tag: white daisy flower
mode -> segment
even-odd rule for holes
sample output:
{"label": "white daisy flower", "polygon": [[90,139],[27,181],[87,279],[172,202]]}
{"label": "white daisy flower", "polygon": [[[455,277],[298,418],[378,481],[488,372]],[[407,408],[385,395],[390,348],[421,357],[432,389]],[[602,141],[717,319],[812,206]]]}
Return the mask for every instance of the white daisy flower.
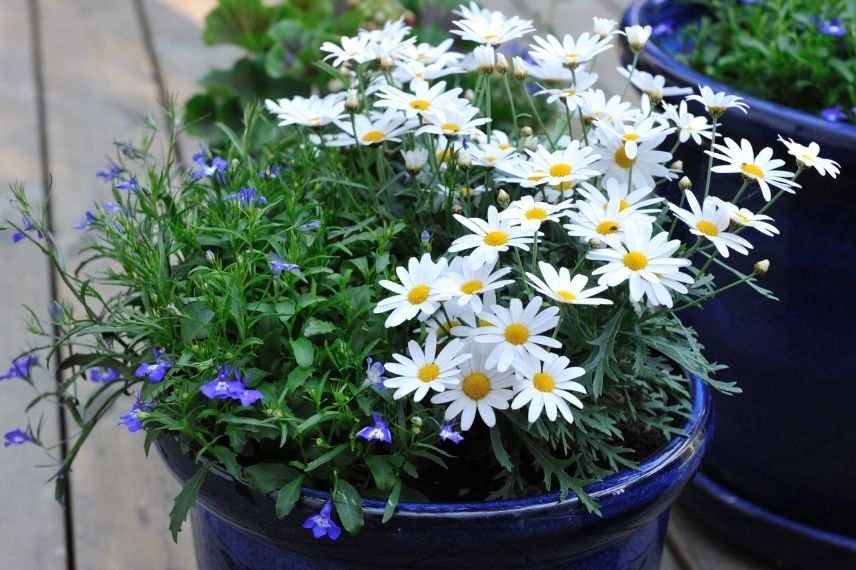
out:
{"label": "white daisy flower", "polygon": [[331,146],[349,146],[354,144],[354,132],[359,145],[367,146],[389,142],[401,142],[400,135],[410,132],[416,127],[417,123],[395,110],[389,109],[382,114],[375,114],[368,116],[363,114],[353,115],[353,126],[349,120],[337,120],[336,124],[344,133],[345,137],[339,137],[338,141],[331,143]]}
{"label": "white daisy flower", "polygon": [[291,99],[280,99],[276,101],[269,99],[265,101],[265,106],[269,112],[275,115],[279,121],[278,126],[300,125],[310,127],[321,127],[346,117],[345,108],[345,93],[332,93],[322,98],[316,95],[306,98],[297,95]]}
{"label": "white daisy flower", "polygon": [[500,372],[485,365],[487,350],[481,345],[470,341],[467,351],[472,353],[472,358],[461,365],[461,383],[439,394],[435,395],[431,398],[431,404],[449,404],[445,414],[445,419],[450,420],[461,414],[461,429],[465,431],[471,428],[477,413],[488,427],[493,427],[496,422],[494,409],[503,410],[508,409],[510,400],[514,395],[512,389],[514,381],[511,371]]}
{"label": "white daisy flower", "polygon": [[539,312],[544,300],[536,295],[524,309],[520,299],[512,299],[508,309],[494,304],[481,317],[494,326],[482,326],[472,331],[472,339],[476,342],[490,345],[494,345],[486,361],[486,365],[491,368],[496,367],[501,371],[508,370],[516,359],[528,354],[545,360],[550,355],[544,347],[561,348],[561,343],[552,337],[541,333],[550,333],[559,323],[559,308],[551,307]]}
{"label": "white daisy flower", "polygon": [[605,207],[599,202],[577,201],[576,206],[576,211],[568,214],[571,223],[562,226],[568,231],[568,235],[579,238],[586,242],[602,242],[607,236],[621,235],[626,225],[634,220],[639,221],[640,216],[648,218],[632,210],[622,209],[621,199],[613,198],[606,201]]}
{"label": "white daisy flower", "polygon": [[344,64],[352,61],[358,64],[369,62],[375,57],[370,46],[371,40],[368,36],[359,35],[356,37],[349,37],[341,36],[339,45],[329,41],[323,43],[320,47],[320,51],[328,53],[328,55],[324,57],[324,61],[332,60],[331,65],[334,67],[339,67]]}
{"label": "white daisy flower", "polygon": [[380,301],[374,309],[375,314],[392,311],[384,325],[388,328],[397,326],[421,313],[428,315],[432,315],[447,298],[440,288],[440,279],[448,266],[446,258],[440,258],[436,263],[432,261],[430,254],[425,253],[421,259],[409,258],[407,270],[403,267],[396,267],[396,273],[401,283],[397,283],[387,280],[380,280],[379,285],[396,294]]}
{"label": "white daisy flower", "polygon": [[576,40],[571,34],[565,34],[561,41],[553,35],[549,35],[545,38],[538,36],[533,37],[534,45],[530,46],[530,54],[536,61],[557,63],[568,69],[572,70],[590,61],[599,54],[609,50],[612,46],[611,39],[584,32]]}
{"label": "white daisy flower", "polygon": [[634,188],[653,188],[656,184],[656,178],[663,178],[672,179],[676,177],[664,164],[672,161],[672,154],[668,152],[657,150],[657,147],[666,139],[664,134],[637,145],[637,156],[632,159],[626,154],[625,143],[622,139],[611,135],[607,132],[601,131],[604,135],[594,151],[601,157],[595,168],[606,178],[615,178],[619,184],[627,185],[632,175],[632,184]]}
{"label": "white daisy flower", "polygon": [[453,21],[453,25],[459,28],[450,32],[466,40],[482,44],[496,46],[524,36],[535,30],[531,20],[525,20],[515,16],[507,17],[500,12],[481,8],[473,1],[467,6],[461,6],[452,12],[460,16],[464,19]]}
{"label": "white daisy flower", "polygon": [[462,352],[466,345],[461,339],[451,340],[437,355],[437,338],[433,335],[428,335],[424,351],[416,342],[411,340],[408,344],[409,358],[400,354],[393,354],[394,362],[385,364],[386,371],[397,376],[387,378],[384,383],[384,387],[397,389],[393,395],[393,399],[400,399],[414,392],[414,401],[419,402],[432,390],[442,392],[448,388],[459,384],[461,373],[459,366],[470,358],[470,354]]}
{"label": "white daisy flower", "polygon": [[613,122],[622,123],[627,121],[631,113],[631,103],[622,100],[620,95],[615,95],[608,99],[602,89],[584,91],[580,96],[579,107],[586,122],[591,123],[599,119]]}
{"label": "white daisy flower", "polygon": [[625,68],[619,67],[618,72],[627,79],[644,94],[648,95],[651,101],[658,103],[667,97],[681,96],[694,93],[692,88],[670,87],[665,87],[665,77],[658,75],[653,75],[649,73],[638,69],[633,70],[631,65]]}
{"label": "white daisy flower", "polygon": [[467,218],[458,214],[454,216],[456,220],[473,233],[457,238],[449,248],[449,252],[455,253],[468,250],[473,250],[468,258],[471,267],[477,268],[487,264],[495,264],[499,258],[499,254],[507,251],[513,247],[528,251],[536,236],[521,229],[508,220],[501,219],[496,208],[491,205],[488,210],[488,220],[477,218]]}
{"label": "white daisy flower", "polygon": [[531,235],[538,231],[543,223],[548,221],[559,223],[566,214],[567,209],[571,207],[571,203],[567,201],[555,205],[543,202],[536,202],[532,196],[526,195],[513,202],[500,214],[500,218],[510,221]]}
{"label": "white daisy flower", "polygon": [[611,200],[618,200],[618,213],[635,213],[651,215],[656,215],[660,212],[660,207],[648,208],[653,205],[664,201],[663,197],[652,196],[653,188],[643,187],[629,192],[626,184],[620,184],[615,178],[606,179],[605,188],[608,195],[605,196],[593,186],[584,182],[578,192],[589,202],[606,210]]}
{"label": "white daisy flower", "polygon": [[773,237],[781,232],[771,223],[775,220],[769,216],[756,214],[746,208],[742,208],[735,204],[714,198],[719,201],[722,207],[728,210],[731,221],[740,226],[752,228],[769,237]]}
{"label": "white daisy flower", "polygon": [[475,321],[475,314],[470,305],[460,305],[453,299],[442,304],[441,308],[431,315],[419,314],[420,327],[424,326],[429,334],[434,334],[437,338],[438,342],[442,343],[452,338],[452,335],[456,336],[455,331],[459,328]]}
{"label": "white daisy flower", "polygon": [[598,170],[590,167],[601,158],[592,148],[583,145],[577,140],[571,140],[567,148],[550,151],[540,144],[535,151],[525,150],[530,157],[530,162],[534,171],[546,175],[539,180],[537,184],[546,184],[552,186],[558,186],[566,183],[575,184],[601,174]]}
{"label": "white daisy flower", "polygon": [[560,88],[553,88],[543,89],[535,93],[535,95],[545,95],[548,103],[564,102],[570,111],[575,112],[582,101],[582,95],[597,83],[598,79],[598,74],[580,70],[576,72],[576,82],[569,86]]}
{"label": "white daisy flower", "polygon": [[499,161],[496,166],[498,171],[497,182],[505,182],[518,185],[524,188],[534,188],[542,183],[541,181],[547,177],[547,173],[543,171],[538,170],[533,163],[517,155],[513,155],[506,160]]}
{"label": "white daisy flower", "polygon": [[646,26],[634,25],[625,28],[623,33],[626,37],[629,45],[632,50],[638,52],[642,50],[650,39],[653,30],[651,26],[647,25]]}
{"label": "white daisy flower", "polygon": [[617,21],[606,18],[593,17],[593,29],[594,33],[602,38],[607,38],[617,33],[615,29],[619,23]]}
{"label": "white daisy flower", "polygon": [[727,231],[731,221],[730,209],[723,205],[722,201],[709,196],[704,200],[703,207],[691,191],[687,190],[684,195],[691,210],[684,209],[670,203],[669,207],[675,215],[689,227],[690,231],[693,235],[705,238],[712,242],[719,253],[725,258],[729,258],[729,248],[744,255],[748,255],[748,250],[753,248],[750,242],[735,234]]}
{"label": "white daisy flower", "polygon": [[573,423],[574,419],[569,403],[579,409],[583,409],[583,402],[571,392],[585,394],[586,390],[583,385],[573,380],[584,375],[585,369],[578,367],[571,367],[568,357],[550,354],[543,361],[530,357],[521,358],[515,361],[515,375],[517,379],[517,393],[511,405],[511,409],[520,409],[528,404],[528,421],[533,424],[544,411],[550,421],[556,421],[559,412],[568,423]]}
{"label": "white daisy flower", "polygon": [[778,169],[785,164],[784,160],[773,158],[773,150],[769,147],[765,147],[756,155],[749,140],[742,139],[739,146],[732,138],[724,138],[725,145],[716,144],[713,151],[705,151],[711,156],[728,164],[716,166],[711,170],[716,173],[733,173],[742,174],[745,178],[757,182],[766,201],[770,201],[772,197],[770,185],[789,193],[795,193],[795,188],[800,188],[799,184],[792,180],[796,174],[788,171]]}
{"label": "white daisy flower", "polygon": [[407,60],[397,64],[392,75],[394,81],[398,84],[410,83],[414,81],[433,81],[444,77],[462,72],[463,68],[450,64],[441,61],[427,64],[417,61]]}
{"label": "white daisy flower", "polygon": [[467,104],[466,100],[459,97],[462,92],[462,88],[455,88],[445,91],[446,83],[442,81],[432,85],[423,81],[415,81],[410,84],[412,92],[407,92],[393,86],[385,85],[379,88],[378,93],[379,98],[374,105],[378,107],[402,110],[407,113],[408,117],[413,117],[417,115],[424,115],[436,109],[444,109],[461,104]]}
{"label": "white daisy flower", "polygon": [[702,138],[709,140],[712,138],[712,125],[708,123],[707,118],[702,116],[696,116],[688,112],[686,100],[681,100],[679,107],[664,102],[665,117],[674,123],[679,131],[679,140],[682,144],[687,142],[691,137],[698,146],[703,144]]}
{"label": "white daisy flower", "polygon": [[658,117],[647,117],[637,120],[631,124],[610,122],[601,120],[595,122],[595,126],[608,132],[613,136],[619,138],[624,144],[624,153],[628,159],[633,160],[637,157],[639,145],[652,140],[658,140],[662,141],[664,136],[670,134],[675,130],[661,125]]}
{"label": "white daisy flower", "polygon": [[[629,282],[631,301],[638,302],[645,296],[654,296],[659,303],[671,307],[673,302],[666,283],[662,280],[662,276],[669,277],[691,264],[689,259],[670,257],[677,251],[681,244],[679,240],[668,240],[668,232],[662,232],[652,237],[653,225],[648,223],[625,224],[622,240],[610,235],[604,239],[605,247],[590,251],[586,256],[590,260],[608,262],[594,271],[592,275],[600,275],[599,284],[614,287],[626,281]],[[651,287],[646,287],[644,283],[649,283]]]}
{"label": "white daisy flower", "polygon": [[[660,282],[657,287],[661,286],[669,291],[675,291],[682,294],[687,294],[689,291],[687,285],[692,285],[695,281],[693,277],[680,271],[678,272],[659,276]],[[644,294],[647,304],[652,307],[672,307],[671,297],[660,299],[657,295],[654,284],[643,280],[642,285],[645,292]]]}
{"label": "white daisy flower", "polygon": [[528,64],[528,72],[533,78],[537,79],[547,85],[556,86],[566,85],[573,82],[573,73],[567,68],[562,65],[561,61],[552,60],[548,61],[536,61]]}
{"label": "white daisy flower", "polygon": [[442,287],[446,296],[451,299],[450,304],[455,303],[461,306],[468,306],[476,314],[482,313],[483,305],[481,295],[489,291],[495,291],[514,283],[514,280],[502,279],[511,272],[511,268],[496,268],[495,264],[487,264],[475,269],[461,257],[456,257],[452,262],[448,272],[445,276]]}
{"label": "white daisy flower", "polygon": [[585,288],[589,280],[587,276],[579,274],[572,277],[569,270],[563,266],[558,271],[551,264],[541,261],[538,265],[542,278],[530,272],[526,273],[529,283],[540,293],[561,304],[599,305],[612,304],[612,300],[594,297],[594,296],[606,290],[607,286],[598,286],[587,289]]}
{"label": "white daisy flower", "polygon": [[514,148],[507,144],[498,144],[491,142],[491,143],[471,145],[468,151],[473,165],[488,168],[494,168],[499,162],[506,161],[517,153]]}
{"label": "white daisy flower", "polygon": [[436,46],[426,42],[411,45],[406,47],[403,51],[403,56],[408,60],[417,62],[426,65],[438,64],[447,65],[452,65],[458,63],[463,59],[463,55],[459,53],[450,51],[455,41],[451,38],[447,38]]}
{"label": "white daisy flower", "polygon": [[443,168],[445,168],[447,163],[456,160],[456,157],[463,147],[463,143],[461,139],[451,138],[441,135],[435,139],[435,155],[437,163]]}
{"label": "white daisy flower", "polygon": [[484,117],[476,118],[480,111],[479,107],[468,105],[451,105],[442,109],[436,108],[429,112],[424,114],[425,125],[418,130],[416,134],[428,133],[438,135],[444,135],[448,137],[469,136],[481,132],[478,127],[490,122],[490,118]]}
{"label": "white daisy flower", "polygon": [[428,160],[428,150],[423,147],[417,147],[412,150],[401,150],[406,170],[407,170],[413,174],[418,174],[424,167]]}
{"label": "white daisy flower", "polygon": [[717,117],[725,113],[728,109],[735,108],[748,114],[749,107],[741,97],[728,94],[724,92],[715,92],[709,87],[699,85],[700,94],[694,94],[688,97],[686,101],[696,101],[702,103],[710,115]]}
{"label": "white daisy flower", "polygon": [[815,142],[811,142],[808,147],[802,145],[791,139],[786,140],[779,135],[778,140],[786,146],[789,154],[795,157],[798,163],[807,168],[813,168],[822,176],[830,175],[834,180],[840,172],[840,164],[833,160],[819,157],[820,149],[819,145]]}
{"label": "white daisy flower", "polygon": [[479,71],[486,74],[490,74],[494,72],[497,64],[497,54],[493,47],[489,45],[480,45],[474,49],[471,55],[468,68],[471,71]]}

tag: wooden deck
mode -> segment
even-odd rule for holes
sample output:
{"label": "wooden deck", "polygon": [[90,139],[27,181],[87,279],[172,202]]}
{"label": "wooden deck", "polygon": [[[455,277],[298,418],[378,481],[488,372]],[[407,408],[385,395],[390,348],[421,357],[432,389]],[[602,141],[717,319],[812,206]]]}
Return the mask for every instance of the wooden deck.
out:
{"label": "wooden deck", "polygon": [[[194,91],[194,83],[209,67],[230,65],[238,53],[233,49],[202,47],[199,25],[215,0],[5,0],[0,18],[0,186],[5,189],[13,181],[23,181],[33,202],[44,203],[47,186],[51,186],[50,218],[56,236],[69,252],[76,250],[81,238],[73,227],[91,203],[107,197],[108,189],[93,176],[104,164],[114,139],[134,138],[143,117],[162,119],[160,102],[166,92],[186,96]],[[0,451],[0,570],[194,570],[191,536],[187,530],[175,545],[167,533],[167,516],[178,487],[157,459],[143,457],[141,437],[114,426],[127,404],[123,403],[98,429],[79,459],[71,478],[71,499],[64,509],[52,500],[52,487],[44,484],[51,471],[34,467],[47,463],[39,450],[28,446]],[[25,304],[41,315],[61,292],[45,261],[26,245],[15,246],[6,238],[0,240],[0,311],[4,325],[0,333],[0,367],[28,342],[21,334]],[[663,568],[688,570],[717,569],[751,570],[763,568],[727,551],[707,538],[680,510],[673,516]],[[622,0],[565,0],[554,14],[545,0],[496,0],[487,3],[544,22],[568,22],[570,30],[554,24],[557,31],[581,31],[589,27],[592,15],[619,15]],[[0,399],[3,432],[23,423],[22,407],[34,394],[24,383],[5,382]],[[65,427],[55,411],[45,418],[47,439]],[[0,220],[12,214],[8,201],[0,200]],[[601,61],[603,75],[610,75],[617,61]],[[183,140],[185,157],[199,144]],[[45,372],[36,381],[52,382]]]}

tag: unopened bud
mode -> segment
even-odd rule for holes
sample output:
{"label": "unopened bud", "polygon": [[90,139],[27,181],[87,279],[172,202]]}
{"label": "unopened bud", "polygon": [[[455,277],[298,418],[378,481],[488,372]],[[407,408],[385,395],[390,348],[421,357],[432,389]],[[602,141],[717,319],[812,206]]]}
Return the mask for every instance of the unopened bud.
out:
{"label": "unopened bud", "polygon": [[336,78],[330,80],[327,85],[328,90],[331,92],[338,92],[344,89],[345,85],[340,79]]}
{"label": "unopened bud", "polygon": [[524,138],[533,137],[534,133],[533,129],[529,126],[525,126],[520,129],[520,136]]}
{"label": "unopened bud", "polygon": [[347,95],[345,103],[345,109],[350,113],[354,113],[360,108],[360,104],[357,92],[355,89],[349,89]]}
{"label": "unopened bud", "polygon": [[528,68],[524,60],[520,56],[515,56],[512,60],[513,69],[512,71],[514,79],[522,81],[526,79],[528,75]]}
{"label": "unopened bud", "polygon": [[462,214],[463,212],[463,207],[461,204],[455,203],[452,207],[452,212],[456,214]]}
{"label": "unopened bud", "polygon": [[500,189],[497,194],[497,198],[496,199],[498,204],[503,207],[506,207],[510,204],[511,198],[507,191]]}
{"label": "unopened bud", "polygon": [[464,98],[468,101],[472,103],[475,99],[475,92],[471,89],[467,89],[464,93]]}
{"label": "unopened bud", "polygon": [[754,272],[760,275],[764,275],[767,274],[770,268],[770,262],[767,258],[759,261],[754,264]]}
{"label": "unopened bud", "polygon": [[208,263],[212,264],[215,262],[216,258],[214,252],[210,250],[206,250],[205,252],[205,256]]}
{"label": "unopened bud", "polygon": [[461,150],[458,154],[457,159],[457,163],[459,167],[463,169],[469,169],[472,165],[472,160],[470,155],[465,151]]}
{"label": "unopened bud", "polygon": [[679,180],[678,185],[680,190],[685,191],[692,189],[692,182],[690,178],[686,176],[684,176]]}
{"label": "unopened bud", "polygon": [[679,172],[682,172],[684,167],[683,162],[680,160],[675,160],[671,165],[671,170]]}
{"label": "unopened bud", "polygon": [[406,24],[412,27],[417,23],[417,19],[415,13],[410,10],[404,10],[403,17]]}
{"label": "unopened bud", "polygon": [[417,416],[413,416],[410,420],[411,424],[411,429],[414,434],[418,434],[421,433],[421,429],[423,424],[423,422],[421,418]]}
{"label": "unopened bud", "polygon": [[477,47],[473,50],[473,54],[477,69],[484,74],[490,74],[494,72],[497,60],[495,49],[489,45],[482,45]]}
{"label": "unopened bud", "polygon": [[379,61],[380,66],[382,70],[387,71],[391,71],[395,66],[394,62],[390,57],[386,56],[382,56]]}
{"label": "unopened bud", "polygon": [[599,248],[603,246],[603,242],[598,239],[594,238],[588,241],[590,247],[595,248]]}
{"label": "unopened bud", "polygon": [[495,71],[499,74],[504,74],[508,71],[509,67],[508,61],[504,55],[499,52],[496,56]]}

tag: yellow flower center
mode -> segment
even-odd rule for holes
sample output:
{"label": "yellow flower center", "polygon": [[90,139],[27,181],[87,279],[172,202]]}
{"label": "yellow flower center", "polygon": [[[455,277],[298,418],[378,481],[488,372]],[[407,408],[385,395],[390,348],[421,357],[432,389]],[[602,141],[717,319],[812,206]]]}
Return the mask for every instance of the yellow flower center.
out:
{"label": "yellow flower center", "polygon": [[481,280],[471,280],[462,284],[460,288],[461,292],[467,295],[471,295],[479,291],[483,288],[484,284]]}
{"label": "yellow flower center", "polygon": [[437,329],[437,336],[441,338],[446,336],[450,333],[452,329],[461,325],[461,321],[454,319],[453,320],[447,321],[439,325]]}
{"label": "yellow flower center", "polygon": [[756,165],[752,163],[743,163],[741,166],[741,170],[745,175],[756,178],[764,178],[764,172],[761,168]]}
{"label": "yellow flower center", "polygon": [[546,210],[539,207],[535,207],[530,209],[525,212],[525,218],[528,220],[537,220],[542,221],[546,219],[548,214]]}
{"label": "yellow flower center", "polygon": [[700,232],[708,236],[713,237],[717,236],[719,234],[719,230],[717,226],[712,222],[708,220],[699,220],[695,226]]}
{"label": "yellow flower center", "polygon": [[440,368],[435,362],[431,362],[426,364],[419,368],[418,373],[418,377],[420,381],[427,383],[434,381],[438,377],[440,373]]}
{"label": "yellow flower center", "polygon": [[622,199],[621,199],[619,203],[619,212],[622,212],[631,206],[626,200]]}
{"label": "yellow flower center", "polygon": [[545,175],[541,173],[535,173],[528,176],[527,175],[527,180],[533,182],[537,182],[545,178]]}
{"label": "yellow flower center", "polygon": [[498,147],[499,149],[505,151],[505,150],[509,150],[513,146],[508,143],[502,143],[498,145]]}
{"label": "yellow flower center", "polygon": [[478,327],[481,328],[493,327],[494,325],[493,323],[485,319],[479,319],[478,322]]}
{"label": "yellow flower center", "polygon": [[489,42],[494,41],[499,37],[495,34],[490,32],[482,35],[482,39],[486,42]]}
{"label": "yellow flower center", "polygon": [[411,289],[407,296],[408,302],[414,305],[418,305],[424,303],[428,299],[431,290],[430,287],[424,284],[418,284]]}
{"label": "yellow flower center", "polygon": [[517,345],[523,345],[529,340],[529,329],[524,324],[514,323],[507,326],[504,333],[505,338],[510,344]]}
{"label": "yellow flower center", "polygon": [[573,292],[566,290],[559,290],[555,292],[559,298],[564,302],[570,303],[576,300],[577,296]]}
{"label": "yellow flower center", "polygon": [[464,186],[459,188],[458,191],[459,196],[467,198],[471,197],[474,193],[474,189],[473,188],[468,186]]}
{"label": "yellow flower center", "polygon": [[409,104],[412,109],[420,111],[424,111],[428,110],[431,106],[430,101],[423,99],[412,99]]}
{"label": "yellow flower center", "polygon": [[741,225],[745,225],[749,223],[750,219],[749,215],[742,211],[738,211],[733,217],[734,221]]}
{"label": "yellow flower center", "polygon": [[556,383],[554,378],[549,374],[545,372],[538,372],[533,377],[533,384],[535,388],[541,392],[547,393],[553,391]]}
{"label": "yellow flower center", "polygon": [[623,256],[623,262],[626,267],[634,271],[638,271],[644,269],[648,264],[648,257],[643,253],[636,250],[632,250]]}
{"label": "yellow flower center", "polygon": [[312,116],[308,118],[309,122],[314,125],[318,125],[321,121],[321,120],[320,116]]}
{"label": "yellow flower center", "polygon": [[480,400],[487,396],[491,389],[491,384],[490,380],[486,375],[479,372],[474,372],[463,378],[462,390],[471,400]]}
{"label": "yellow flower center", "polygon": [[632,167],[636,159],[630,159],[625,152],[623,145],[614,153],[614,161],[616,165],[623,169],[628,170]]}
{"label": "yellow flower center", "polygon": [[450,122],[446,122],[441,125],[441,129],[446,132],[455,134],[459,132],[462,128],[456,123]]}
{"label": "yellow flower center", "polygon": [[375,143],[383,141],[385,138],[385,132],[378,130],[372,130],[363,135],[362,141],[368,143]]}
{"label": "yellow flower center", "polygon": [[508,241],[508,236],[505,232],[501,231],[491,231],[484,236],[484,244],[494,247],[504,246]]}
{"label": "yellow flower center", "polygon": [[640,140],[640,135],[636,133],[632,132],[624,134],[623,139],[626,142],[635,142]]}
{"label": "yellow flower center", "polygon": [[565,163],[552,164],[549,170],[550,176],[555,177],[562,177],[570,175],[573,170],[572,165]]}
{"label": "yellow flower center", "polygon": [[608,235],[616,233],[621,229],[618,223],[612,220],[605,220],[598,224],[595,229],[599,234],[604,235]]}
{"label": "yellow flower center", "polygon": [[554,190],[562,194],[566,192],[572,191],[574,188],[573,182],[568,181],[564,181],[557,185],[553,186]]}

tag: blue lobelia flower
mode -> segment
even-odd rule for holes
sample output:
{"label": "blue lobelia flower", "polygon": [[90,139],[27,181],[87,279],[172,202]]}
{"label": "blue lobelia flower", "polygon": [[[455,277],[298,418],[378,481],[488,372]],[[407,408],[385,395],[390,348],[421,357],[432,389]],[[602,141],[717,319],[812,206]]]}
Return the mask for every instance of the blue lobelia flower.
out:
{"label": "blue lobelia flower", "polygon": [[4,434],[4,447],[8,447],[12,446],[21,445],[25,443],[33,441],[33,437],[29,433],[19,428],[10,431]]}
{"label": "blue lobelia flower", "polygon": [[314,538],[319,539],[327,536],[332,540],[337,540],[341,533],[341,528],[335,522],[332,517],[332,502],[328,500],[318,514],[308,517],[303,524],[303,528],[307,529],[311,529]]}
{"label": "blue lobelia flower", "polygon": [[275,178],[280,175],[282,171],[282,167],[278,165],[272,165],[267,168],[259,170],[258,176],[261,178]]}
{"label": "blue lobelia flower", "polygon": [[224,183],[226,173],[229,167],[229,162],[219,156],[213,156],[210,162],[207,161],[208,151],[200,151],[193,155],[193,161],[200,167],[191,171],[191,179],[196,180],[208,177],[212,177],[220,183]]}
{"label": "blue lobelia flower", "polygon": [[168,370],[174,366],[174,362],[163,357],[165,349],[152,349],[154,363],[144,362],[140,363],[135,371],[135,377],[139,378],[146,377],[153,383],[158,383],[163,380]]}
{"label": "blue lobelia flower", "polygon": [[450,441],[456,444],[460,443],[464,438],[459,432],[455,430],[453,422],[447,421],[442,424],[439,434],[440,439],[444,441]]}
{"label": "blue lobelia flower", "polygon": [[258,193],[255,187],[243,187],[237,192],[231,193],[225,196],[226,200],[238,202],[241,206],[247,206],[254,205],[263,206],[267,204],[268,202],[266,198]]}
{"label": "blue lobelia flower", "polygon": [[243,406],[249,406],[262,399],[263,395],[260,391],[247,388],[244,383],[239,371],[231,366],[222,366],[218,368],[218,376],[213,380],[201,386],[200,390],[208,399],[232,399],[239,400]]}
{"label": "blue lobelia flower", "polygon": [[97,219],[91,210],[86,210],[83,220],[74,226],[75,229],[82,230],[86,230],[93,226],[96,223]]}
{"label": "blue lobelia flower", "polygon": [[94,383],[109,383],[120,379],[121,377],[120,373],[115,369],[107,367],[96,367],[89,370],[89,379]]}
{"label": "blue lobelia flower", "polygon": [[[25,216],[22,219],[21,230],[16,232],[12,234],[12,239],[13,243],[17,243],[25,239],[27,233],[35,230],[32,220],[29,217]],[[36,234],[38,239],[43,239],[43,234],[40,230],[36,230]]]}
{"label": "blue lobelia flower", "polygon": [[126,426],[129,432],[133,433],[143,429],[143,421],[147,414],[153,410],[155,406],[153,402],[146,402],[142,400],[141,392],[137,394],[137,399],[128,412],[128,413],[120,417],[119,424]]}
{"label": "blue lobelia flower", "polygon": [[366,376],[364,380],[364,385],[369,385],[378,390],[384,389],[385,375],[385,368],[382,362],[375,361],[370,357],[365,360],[367,365],[366,372]]}
{"label": "blue lobelia flower", "polygon": [[114,163],[110,162],[106,168],[102,170],[96,172],[96,177],[101,179],[105,182],[112,182],[125,172],[123,168],[119,166]]}
{"label": "blue lobelia flower", "polygon": [[279,275],[285,272],[296,272],[300,270],[299,265],[284,261],[280,256],[273,255],[269,263],[271,271],[275,275]]}
{"label": "blue lobelia flower", "polygon": [[373,425],[364,427],[357,432],[356,437],[369,441],[378,441],[386,443],[392,443],[392,436],[388,425],[383,419],[382,415],[377,413],[372,414]]}
{"label": "blue lobelia flower", "polygon": [[842,37],[847,34],[847,30],[840,18],[831,19],[819,22],[817,28],[820,33],[834,37]]}
{"label": "blue lobelia flower", "polygon": [[424,244],[430,242],[431,238],[431,234],[428,230],[423,230],[420,234],[420,241]]}
{"label": "blue lobelia flower", "polygon": [[132,192],[137,192],[140,190],[140,186],[136,178],[137,177],[132,177],[127,180],[122,181],[115,185],[115,188],[121,190],[126,190]]}
{"label": "blue lobelia flower", "polygon": [[832,107],[822,110],[821,113],[822,118],[828,121],[833,122],[844,122],[848,120],[848,116],[839,105],[835,107]]}
{"label": "blue lobelia flower", "polygon": [[308,222],[300,225],[296,228],[301,232],[305,232],[317,230],[320,226],[320,220],[312,220]]}
{"label": "blue lobelia flower", "polygon": [[33,355],[22,355],[12,360],[11,365],[6,372],[0,375],[0,381],[9,379],[18,378],[25,380],[29,380],[31,374],[32,368],[38,365],[38,358]]}

